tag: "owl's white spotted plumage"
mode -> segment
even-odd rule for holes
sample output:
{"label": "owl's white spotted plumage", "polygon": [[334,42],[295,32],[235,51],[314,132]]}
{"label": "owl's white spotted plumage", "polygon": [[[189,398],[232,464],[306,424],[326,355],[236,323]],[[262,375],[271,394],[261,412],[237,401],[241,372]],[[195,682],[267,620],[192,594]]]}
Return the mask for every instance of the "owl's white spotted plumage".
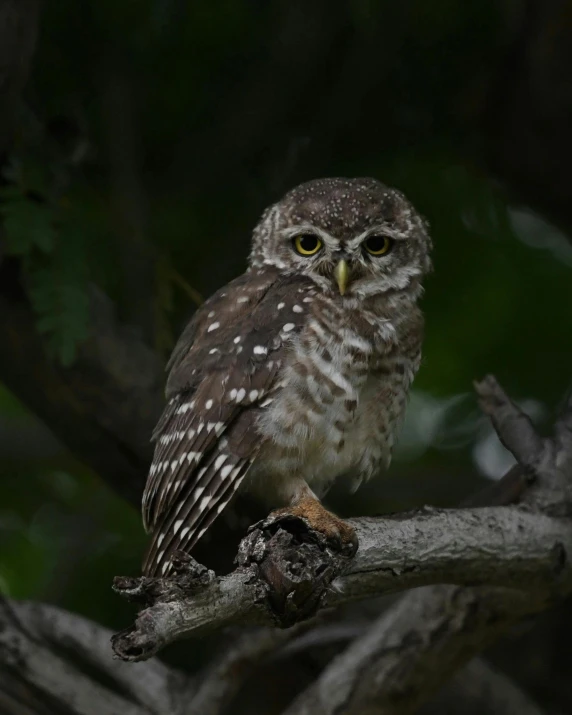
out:
{"label": "owl's white spotted plumage", "polygon": [[418,303],[423,275],[430,269],[430,242],[424,222],[403,195],[371,179],[322,179],[298,186],[266,211],[255,230],[248,271],[215,294],[199,309],[181,336],[168,365],[167,405],[154,433],[155,453],[143,499],[144,523],[153,536],[144,568],[149,575],[168,574],[170,557],[176,549],[191,549],[239,489],[244,489],[273,507],[315,503],[337,477],[349,478],[355,486],[389,464],[392,448],[404,414],[408,389],[419,366],[423,322]]}

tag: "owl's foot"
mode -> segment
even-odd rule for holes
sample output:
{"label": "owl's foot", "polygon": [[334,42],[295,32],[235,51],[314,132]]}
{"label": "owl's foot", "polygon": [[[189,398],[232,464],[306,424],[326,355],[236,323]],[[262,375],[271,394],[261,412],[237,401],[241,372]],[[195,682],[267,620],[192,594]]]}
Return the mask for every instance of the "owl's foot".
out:
{"label": "owl's foot", "polygon": [[272,511],[271,517],[282,517],[289,516],[303,519],[311,529],[323,534],[330,543],[339,551],[345,552],[352,557],[358,549],[358,541],[356,533],[352,526],[329,511],[322,505],[320,501],[310,496],[306,496],[291,506]]}

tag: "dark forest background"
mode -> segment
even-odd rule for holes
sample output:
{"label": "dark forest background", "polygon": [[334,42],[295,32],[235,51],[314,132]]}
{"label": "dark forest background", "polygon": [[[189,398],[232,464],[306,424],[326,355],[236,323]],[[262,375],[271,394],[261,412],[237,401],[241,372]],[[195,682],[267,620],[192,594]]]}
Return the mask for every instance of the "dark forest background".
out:
{"label": "dark forest background", "polygon": [[[244,270],[251,230],[265,206],[298,182],[321,176],[373,176],[404,191],[431,223],[435,269],[422,300],[428,323],[423,365],[415,384],[406,425],[390,474],[352,495],[333,493],[331,505],[346,515],[374,514],[426,505],[454,505],[480,484],[501,476],[510,460],[477,410],[471,382],[489,372],[542,423],[548,421],[570,380],[572,287],[572,4],[563,0],[400,1],[189,0],[62,0],[44,4],[30,75],[20,103],[1,91],[0,274],[0,593],[58,604],[114,628],[125,627],[133,613],[109,589],[114,574],[137,574],[145,542],[137,505],[149,454],[148,436],[162,404],[161,367],[184,323],[201,299]],[[569,606],[515,632],[489,655],[554,712],[572,712],[568,647],[572,625]],[[209,645],[180,645],[170,655],[196,669]],[[10,61],[7,44],[0,48],[0,69]],[[25,38],[11,38],[25,55]]]}

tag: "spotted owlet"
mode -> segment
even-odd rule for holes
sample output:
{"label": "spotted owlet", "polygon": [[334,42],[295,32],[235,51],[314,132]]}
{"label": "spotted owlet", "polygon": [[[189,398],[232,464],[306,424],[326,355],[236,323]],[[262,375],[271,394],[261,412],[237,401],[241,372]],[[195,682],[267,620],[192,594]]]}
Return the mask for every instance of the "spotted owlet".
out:
{"label": "spotted owlet", "polygon": [[192,548],[240,488],[266,504],[305,517],[313,527],[342,543],[356,539],[351,527],[321,506],[319,499],[337,477],[350,479],[355,487],[389,464],[392,448],[404,415],[408,391],[420,363],[423,319],[417,303],[422,291],[421,280],[430,269],[430,241],[424,221],[402,194],[370,178],[314,180],[296,187],[265,211],[254,231],[248,269],[204,303],[183,332],[168,363],[167,404],[154,433],[155,452],[143,499],[144,524],[153,536],[143,569],[149,575],[167,575],[174,550]]}

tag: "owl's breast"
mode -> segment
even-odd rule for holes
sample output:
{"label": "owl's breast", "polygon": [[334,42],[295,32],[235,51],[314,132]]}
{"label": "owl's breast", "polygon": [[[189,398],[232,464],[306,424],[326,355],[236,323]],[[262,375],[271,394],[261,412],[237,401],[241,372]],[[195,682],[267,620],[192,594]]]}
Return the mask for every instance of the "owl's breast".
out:
{"label": "owl's breast", "polygon": [[338,475],[348,473],[359,480],[369,477],[380,464],[388,464],[396,430],[400,423],[406,400],[405,372],[393,370],[396,356],[390,348],[384,352],[372,331],[360,330],[360,324],[341,319],[331,310],[324,315],[313,316],[291,346],[273,400],[260,417],[259,429],[265,441],[254,468],[280,475],[296,474],[304,478],[318,495],[323,494]]}

